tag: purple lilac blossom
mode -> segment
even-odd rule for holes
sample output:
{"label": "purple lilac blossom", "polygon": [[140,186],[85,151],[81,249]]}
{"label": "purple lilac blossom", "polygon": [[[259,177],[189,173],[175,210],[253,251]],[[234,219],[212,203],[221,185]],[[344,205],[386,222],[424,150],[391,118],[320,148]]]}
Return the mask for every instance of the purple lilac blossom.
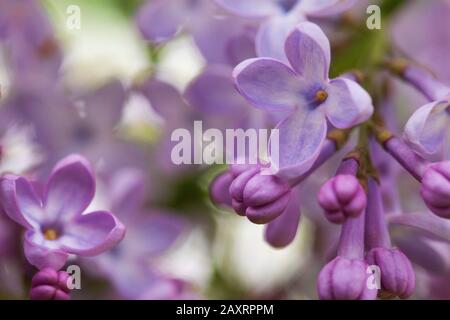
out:
{"label": "purple lilac blossom", "polygon": [[[109,180],[110,189],[108,193],[108,198],[111,202],[110,207],[127,227],[127,236],[112,249],[96,257],[86,260],[87,264],[94,273],[99,273],[111,281],[120,296],[127,299],[174,299],[188,292],[189,285],[176,285],[177,281],[157,269],[151,262],[166,253],[187,230],[187,222],[177,215],[160,210],[154,210],[149,212],[143,208],[145,199],[149,189],[147,184],[144,180],[145,175],[139,170],[131,168],[123,168]],[[168,293],[160,292],[160,287],[166,288]]]}
{"label": "purple lilac blossom", "polygon": [[328,79],[330,59],[330,43],[322,31],[317,25],[307,22],[298,25],[296,29],[290,34],[285,43],[285,51],[291,65],[270,58],[260,58],[246,60],[236,67],[233,75],[238,89],[244,97],[257,107],[270,112],[278,112],[291,113],[277,125],[280,138],[278,149],[280,154],[278,163],[270,163],[278,175],[290,178],[301,175],[311,167],[319,154],[327,133],[327,119],[336,127],[342,129],[351,127],[367,120],[373,112],[372,100],[366,91],[355,82],[346,78]]}
{"label": "purple lilac blossom", "polygon": [[4,209],[8,216],[26,229],[24,244],[25,256],[30,263],[40,269],[50,267],[58,270],[64,266],[70,253],[82,256],[93,256],[110,249],[123,239],[125,232],[125,228],[122,224],[112,213],[105,211],[98,211],[85,214],[83,213],[92,200],[95,190],[95,179],[91,167],[85,158],[77,155],[70,155],[56,164],[45,186],[42,194],[35,189],[30,181],[24,177],[8,174],[2,177],[0,187],[0,195]]}

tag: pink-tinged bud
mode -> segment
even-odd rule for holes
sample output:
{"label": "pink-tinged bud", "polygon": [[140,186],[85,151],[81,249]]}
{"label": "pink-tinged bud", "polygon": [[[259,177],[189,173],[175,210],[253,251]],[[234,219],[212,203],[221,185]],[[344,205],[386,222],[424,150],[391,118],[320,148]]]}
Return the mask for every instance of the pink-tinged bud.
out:
{"label": "pink-tinged bud", "polygon": [[70,290],[67,285],[69,277],[68,273],[61,271],[57,271],[51,268],[44,268],[35,275],[32,280],[32,286],[29,295],[31,300],[70,300]]}
{"label": "pink-tinged bud", "polygon": [[317,286],[319,298],[323,300],[372,300],[376,298],[377,294],[377,288],[369,288],[368,282],[368,265],[363,259],[352,259],[340,256],[338,256],[326,265],[319,274]]}
{"label": "pink-tinged bud", "polygon": [[366,255],[366,260],[369,265],[377,265],[380,269],[381,290],[378,295],[382,298],[393,298],[398,296],[403,299],[409,297],[413,292],[415,288],[415,275],[410,260],[399,250],[395,248],[373,248]]}
{"label": "pink-tinged bud", "polygon": [[261,172],[261,166],[256,165],[246,169],[237,176],[231,184],[230,189],[230,193],[232,200],[232,206],[238,214],[247,216],[249,220],[257,224],[265,224],[277,218],[286,208],[289,202],[291,188],[287,181],[273,175],[267,175]]}
{"label": "pink-tinged bud", "polygon": [[450,161],[445,161],[432,164],[427,167],[422,177],[422,183],[420,192],[423,199],[428,208],[434,213],[440,217],[450,219]]}
{"label": "pink-tinged bud", "polygon": [[365,209],[367,201],[366,193],[355,176],[347,174],[341,174],[332,178],[323,185],[318,194],[318,201],[320,205],[324,210],[326,218],[331,222],[336,223],[343,223],[347,218],[356,217]]}

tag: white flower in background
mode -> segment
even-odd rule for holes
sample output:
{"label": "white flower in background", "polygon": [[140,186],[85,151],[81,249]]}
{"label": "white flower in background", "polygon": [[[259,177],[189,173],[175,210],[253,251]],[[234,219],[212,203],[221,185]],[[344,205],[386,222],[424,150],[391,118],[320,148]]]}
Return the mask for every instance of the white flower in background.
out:
{"label": "white flower in background", "polygon": [[308,246],[309,240],[306,225],[301,226],[301,230],[291,245],[283,249],[275,249],[265,242],[263,238],[263,230],[264,226],[250,223],[247,220],[237,216],[227,216],[221,218],[218,223],[220,225],[218,237],[216,242],[217,248],[213,251],[218,253],[219,264],[225,267],[227,274],[231,274],[237,277],[244,288],[251,291],[263,294],[268,292],[272,289],[283,287],[298,275],[304,265],[308,262],[309,256]]}
{"label": "white flower in background", "polygon": [[27,172],[39,165],[44,159],[42,151],[38,145],[33,140],[34,133],[32,127],[27,127],[11,126],[3,135],[0,139],[0,173],[9,172],[17,174],[22,174]]}
{"label": "white flower in background", "polygon": [[185,36],[183,36],[168,43],[164,48],[164,54],[159,62],[157,71],[158,77],[176,86],[181,91],[183,91],[191,80],[199,74],[204,66],[205,62],[199,51],[195,45],[192,38]]}

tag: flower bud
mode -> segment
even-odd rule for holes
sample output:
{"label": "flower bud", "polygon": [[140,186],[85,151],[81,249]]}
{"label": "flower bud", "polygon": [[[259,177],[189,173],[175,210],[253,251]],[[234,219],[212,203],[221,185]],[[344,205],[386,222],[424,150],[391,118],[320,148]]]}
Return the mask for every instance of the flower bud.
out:
{"label": "flower bud", "polygon": [[442,162],[432,164],[427,167],[422,177],[421,195],[425,203],[430,210],[437,215],[443,218],[450,218],[450,161],[444,161]]}
{"label": "flower bud", "polygon": [[415,286],[415,275],[410,260],[399,250],[395,248],[374,248],[369,251],[366,256],[366,260],[369,265],[375,265],[380,268],[381,288],[379,296],[383,298],[388,298],[399,297],[403,299],[408,297],[413,293]]}
{"label": "flower bud", "polygon": [[70,290],[67,285],[67,281],[69,277],[68,273],[61,271],[57,271],[51,268],[44,268],[35,275],[32,280],[32,286],[29,295],[31,300],[70,300]]}
{"label": "flower bud", "polygon": [[218,206],[222,205],[231,206],[232,202],[229,191],[230,186],[234,178],[233,174],[229,171],[225,171],[214,178],[210,185],[209,190],[210,197],[214,204],[218,205]]}
{"label": "flower bud", "polygon": [[257,165],[250,167],[238,175],[232,183],[230,187],[230,193],[232,200],[232,205],[236,212],[241,215],[246,215],[250,221],[259,224],[265,224],[277,218],[287,207],[290,197],[291,188],[288,182],[274,175],[267,175],[261,172],[262,167]]}
{"label": "flower bud", "polygon": [[336,223],[343,223],[347,218],[359,216],[366,206],[367,198],[364,190],[355,176],[347,174],[339,174],[328,181],[323,185],[318,194],[318,201],[320,205],[324,210],[326,218],[331,222]]}
{"label": "flower bud", "polygon": [[376,298],[377,294],[377,288],[369,288],[368,283],[367,263],[361,259],[351,259],[340,256],[338,256],[326,265],[319,274],[317,286],[319,298],[323,300],[372,300]]}

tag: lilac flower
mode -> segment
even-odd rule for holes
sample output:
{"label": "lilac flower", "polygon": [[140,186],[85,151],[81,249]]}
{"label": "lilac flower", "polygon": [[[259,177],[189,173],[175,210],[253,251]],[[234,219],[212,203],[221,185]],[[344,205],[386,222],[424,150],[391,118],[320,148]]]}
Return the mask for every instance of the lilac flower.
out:
{"label": "lilac flower", "polygon": [[231,12],[244,17],[253,18],[265,19],[258,32],[256,40],[256,48],[258,56],[275,58],[282,61],[287,60],[284,51],[284,40],[299,22],[306,20],[306,17],[324,17],[338,14],[350,8],[356,1],[352,0],[339,1],[335,0],[326,0],[322,1],[308,0],[248,0],[244,1],[238,0],[214,0],[220,5]]}
{"label": "lilac flower", "polygon": [[198,30],[203,26],[205,26],[203,17],[208,17],[211,13],[211,5],[209,1],[197,0],[157,0],[155,1],[147,1],[140,9],[136,17],[137,24],[141,32],[145,38],[153,42],[158,43],[166,41],[173,37],[180,29]]}
{"label": "lilac flower", "polygon": [[[170,278],[163,273],[159,272],[153,264],[154,260],[161,256],[171,248],[187,229],[187,225],[184,220],[171,213],[154,210],[150,212],[144,211],[143,206],[148,187],[145,182],[143,173],[136,169],[126,168],[117,172],[111,179],[109,183],[112,187],[107,190],[108,199],[111,199],[109,205],[127,227],[127,236],[114,248],[92,259],[86,259],[87,265],[93,271],[109,279],[121,297],[128,299],[149,299],[151,291],[154,299],[169,299],[187,293],[187,286],[179,287],[175,284],[176,280]],[[159,293],[154,291],[161,287],[166,289]],[[111,269],[111,265],[116,266]]]}
{"label": "lilac flower", "polygon": [[347,158],[341,164],[336,176],[329,180],[323,185],[318,194],[318,202],[324,210],[328,220],[334,223],[343,223],[347,218],[359,216],[366,206],[366,194],[356,176],[359,166],[358,161],[353,158]]}
{"label": "lilac flower", "polygon": [[[217,65],[234,67],[239,63],[246,59],[256,57],[255,41],[256,29],[254,24],[238,17],[226,16],[222,16],[219,18],[209,17],[207,23],[207,27],[200,28],[193,34],[195,42],[199,50],[209,65]],[[197,19],[203,19],[200,15]]]}
{"label": "lilac flower", "polygon": [[232,77],[232,70],[230,67],[221,65],[210,65],[200,75],[193,79],[186,89],[184,97],[192,107],[200,111],[202,116],[208,123],[211,127],[224,129],[241,128],[259,128],[264,127],[268,119],[258,110],[251,108],[251,104],[236,91]]}
{"label": "lilac flower", "polygon": [[398,249],[392,247],[381,197],[381,193],[378,184],[373,178],[369,178],[368,185],[368,201],[366,213],[366,230],[365,234],[366,242],[366,246],[369,250],[366,255],[366,260],[369,264],[378,266],[380,268],[381,286],[380,296],[385,297],[394,297],[407,298],[412,294],[415,288],[415,275],[411,263],[404,253]]}
{"label": "lilac flower", "polygon": [[430,210],[442,218],[450,218],[450,161],[445,161],[432,164],[427,167],[422,177],[420,193],[425,203]]}
{"label": "lilac flower", "polygon": [[67,285],[67,282],[70,277],[67,272],[63,271],[58,271],[54,269],[50,268],[44,268],[35,275],[32,280],[32,287],[29,294],[31,300],[70,300],[70,290]]}
{"label": "lilac flower", "polygon": [[160,137],[154,148],[152,156],[154,166],[156,166],[155,171],[163,170],[166,175],[172,175],[184,170],[192,169],[192,166],[180,166],[174,165],[171,159],[171,153],[173,146],[171,139],[172,132],[176,129],[181,128],[192,131],[192,124],[196,117],[194,110],[190,106],[186,104],[178,90],[170,84],[159,80],[153,77],[149,77],[137,85],[135,89],[138,94],[142,94],[147,100],[153,110],[162,121]]}
{"label": "lilac flower", "polygon": [[368,265],[364,259],[364,231],[365,215],[364,213],[355,218],[347,219],[342,228],[338,251],[338,256],[326,265],[321,271],[318,278],[317,287],[319,298],[325,300],[372,300],[376,298],[378,290],[369,288],[367,284],[368,280],[367,269]]}
{"label": "lilac flower", "polygon": [[[119,81],[114,80],[106,84],[87,92],[79,93],[69,96],[60,90],[42,93],[39,97],[24,95],[17,96],[6,102],[6,106],[22,122],[32,125],[36,136],[36,141],[40,144],[47,161],[41,169],[46,175],[50,170],[49,165],[68,154],[74,153],[81,154],[97,167],[101,173],[108,173],[124,165],[139,164],[144,163],[144,156],[137,146],[122,140],[117,134],[127,96],[125,89]],[[59,121],[51,121],[48,115],[50,114]]]}
{"label": "lilac flower", "polygon": [[27,92],[36,92],[40,90],[48,90],[49,87],[54,86],[62,60],[62,56],[59,48],[56,42],[50,21],[44,11],[36,0],[5,0],[0,3],[0,41],[5,40],[5,51],[13,86]]}
{"label": "lilac flower", "polygon": [[415,151],[424,156],[428,156],[437,153],[444,154],[444,144],[447,134],[447,129],[450,123],[449,109],[450,105],[450,97],[442,100],[429,103],[419,108],[410,118],[405,126],[404,137],[406,141]]}
{"label": "lilac flower", "polygon": [[108,250],[121,241],[125,233],[125,227],[108,211],[98,211],[87,214],[82,214],[93,198],[95,190],[95,180],[89,164],[82,156],[72,155],[61,160],[54,168],[45,186],[43,194],[39,194],[28,179],[24,177],[7,174],[1,179],[0,188],[0,197],[5,211],[9,217],[23,226],[26,230],[24,244],[25,256],[30,263],[40,269],[51,267],[58,270],[65,264],[70,253],[82,256],[92,256]]}
{"label": "lilac flower", "polygon": [[327,118],[336,128],[349,128],[366,120],[370,117],[373,111],[372,101],[368,93],[355,82],[346,78],[337,78],[330,81],[328,75],[330,60],[330,45],[325,35],[317,25],[307,22],[298,25],[296,29],[290,34],[285,43],[285,52],[290,62],[289,66],[280,61],[268,58],[251,59],[243,62],[234,70],[234,76],[237,88],[245,97],[257,107],[268,111],[289,114],[285,119],[278,124],[280,140],[278,149],[280,156],[278,163],[272,163],[278,175],[291,178],[302,174],[310,168],[318,156],[327,133]]}
{"label": "lilac flower", "polygon": [[[392,36],[392,40],[399,49],[410,58],[428,68],[448,85],[450,85],[450,67],[448,64],[448,53],[450,50],[450,42],[446,39],[450,39],[450,4],[445,0],[438,0],[434,1],[415,1],[406,3],[392,21],[392,26],[390,29]],[[413,30],[417,30],[417,32],[410,32]]]}
{"label": "lilac flower", "polygon": [[430,102],[416,110],[410,118],[405,126],[404,133],[405,140],[416,152],[425,157],[439,153],[443,154],[444,143],[447,133],[447,128],[450,122],[449,110],[450,102],[450,88],[440,82],[424,70],[416,66],[409,64],[404,65],[397,71],[407,82],[411,84],[427,97]]}

